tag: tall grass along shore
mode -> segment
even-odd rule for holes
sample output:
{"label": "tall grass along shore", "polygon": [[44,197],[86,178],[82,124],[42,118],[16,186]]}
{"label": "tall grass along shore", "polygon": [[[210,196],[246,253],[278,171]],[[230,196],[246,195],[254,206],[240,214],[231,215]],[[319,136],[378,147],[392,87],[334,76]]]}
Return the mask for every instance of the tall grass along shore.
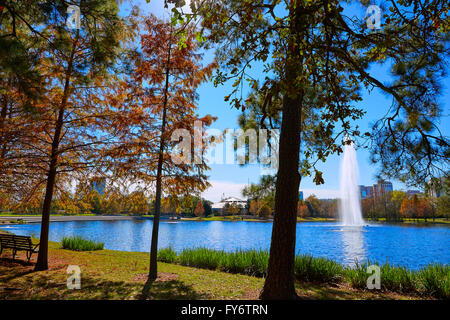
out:
{"label": "tall grass along shore", "polygon": [[[294,271],[297,280],[318,283],[340,283],[345,282],[358,289],[366,289],[368,276],[367,267],[372,264],[379,265],[381,272],[381,290],[428,296],[444,299],[450,299],[450,266],[446,264],[431,264],[416,271],[402,266],[398,266],[368,262],[351,267],[344,266],[328,258],[314,257],[307,255],[296,255]],[[242,274],[260,277],[264,277],[267,272],[269,253],[264,250],[239,250],[232,252],[219,251],[206,248],[185,249],[178,253],[171,248],[163,248],[158,251],[158,260],[162,262],[179,264],[185,266]]]}
{"label": "tall grass along shore", "polygon": [[102,250],[104,246],[104,243],[99,242],[95,242],[78,236],[73,236],[75,237],[64,237],[61,242],[62,246],[63,249],[67,249],[77,251],[89,251]]}

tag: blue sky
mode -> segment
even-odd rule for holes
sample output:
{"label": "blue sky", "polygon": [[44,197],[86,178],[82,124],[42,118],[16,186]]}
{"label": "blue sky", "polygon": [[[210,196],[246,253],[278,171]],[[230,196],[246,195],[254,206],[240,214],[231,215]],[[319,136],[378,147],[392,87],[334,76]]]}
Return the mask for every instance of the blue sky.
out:
{"label": "blue sky", "polygon": [[[261,173],[260,167],[256,165],[250,165],[243,167],[237,165],[224,164],[220,165],[214,164],[208,173],[212,187],[203,194],[206,199],[214,201],[220,200],[221,196],[240,196],[241,189],[249,182],[254,183],[258,181]],[[224,101],[223,97],[231,93],[231,85],[226,85],[215,88],[212,83],[204,83],[199,90],[199,115],[211,114],[219,118],[211,127],[221,130],[229,128],[238,128],[237,121],[240,111],[232,108],[229,103]],[[316,186],[310,177],[304,177],[301,182],[300,190],[304,192],[305,197],[311,194],[315,194],[320,198],[338,198],[340,161],[340,157],[335,155],[328,158],[325,163],[320,164],[319,169],[323,171],[324,185]],[[371,92],[363,91],[363,100],[358,105],[367,112],[363,119],[356,122],[359,126],[361,131],[369,130],[372,124],[387,112],[392,100],[384,95],[379,90],[375,89]],[[377,166],[369,163],[370,152],[365,149],[357,149],[357,155],[360,175],[359,184],[370,185],[376,183]],[[135,3],[139,5],[142,13],[152,13],[161,18],[169,16],[163,8],[163,0],[152,0],[149,4],[142,0],[136,0]],[[448,76],[444,82],[445,92],[441,100],[446,117],[441,120],[440,128],[447,137],[450,132],[447,124],[450,107],[450,80]],[[373,76],[384,81],[389,81],[389,68],[385,65],[374,65],[370,71]],[[364,9],[355,7],[350,9],[349,14],[364,16]],[[394,189],[407,189],[404,185],[393,179]],[[260,77],[265,75],[257,68],[253,68],[256,73],[260,72]],[[212,54],[205,55],[206,61],[211,60]],[[126,6],[124,12],[128,11],[128,6]]]}

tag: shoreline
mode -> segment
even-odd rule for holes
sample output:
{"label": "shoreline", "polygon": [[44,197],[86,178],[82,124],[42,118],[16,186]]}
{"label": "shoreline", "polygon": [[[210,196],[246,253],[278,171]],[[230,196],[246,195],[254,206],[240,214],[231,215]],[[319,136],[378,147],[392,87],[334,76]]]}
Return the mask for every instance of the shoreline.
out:
{"label": "shoreline", "polygon": [[[108,221],[139,220],[152,220],[153,216],[149,215],[140,216],[118,215],[50,215],[50,222],[90,221]],[[241,222],[273,222],[273,218],[264,218],[247,216],[224,216],[202,217],[182,217],[178,220],[174,221],[196,221],[200,222],[208,221]],[[383,219],[377,220],[365,219],[367,223],[401,225],[431,225],[450,226],[450,220],[446,220],[445,218],[436,218],[435,220],[431,219],[426,219],[428,221],[407,219],[403,221],[387,221]],[[16,225],[34,223],[41,223],[42,217],[36,214],[37,215],[0,215],[0,225]],[[335,218],[303,218],[297,217],[297,223],[314,222],[338,222],[339,220]],[[171,220],[162,218],[161,221]]]}
{"label": "shoreline", "polygon": [[[356,267],[360,267],[364,265],[364,263],[372,263],[376,264],[380,266],[386,265],[390,267],[407,269],[410,272],[416,272],[420,270],[420,268],[412,268],[408,265],[396,264],[392,264],[388,262],[373,261],[369,259],[362,261],[358,261],[363,263],[354,266],[350,266],[338,261],[331,258],[318,256],[313,256],[306,253],[296,253],[296,256],[309,256],[313,259],[321,260],[325,261],[330,261],[344,268],[354,269]],[[197,251],[206,250],[215,253],[224,252],[229,255],[233,254],[237,252],[248,252],[259,251],[266,252],[268,255],[268,250],[264,249],[236,249],[233,251],[227,251],[220,249],[214,249],[203,247],[195,247],[182,249],[180,252],[176,252],[170,247],[162,247],[158,249],[159,255],[161,251],[164,251],[162,255],[165,256],[165,251],[169,250],[175,254],[175,255],[179,255],[182,251]],[[125,254],[131,254],[135,253],[142,254],[148,253],[148,251],[130,251],[126,250],[112,249],[104,248],[100,250],[92,250],[78,251],[69,249],[65,249],[61,247],[61,241],[52,241],[48,240],[49,244],[56,245],[63,250],[78,252],[103,252],[107,251]],[[422,268],[431,265],[436,264],[440,264],[446,266],[450,264],[443,262],[437,262],[422,266]],[[15,233],[8,231],[0,229],[0,233],[7,234],[15,235]],[[168,262],[163,259],[158,258],[158,262]],[[32,234],[31,238],[32,238],[39,242],[39,238],[35,238]],[[206,268],[197,266],[195,268],[205,269]],[[172,261],[167,263],[173,263]]]}
{"label": "shoreline", "polygon": [[[131,220],[135,218],[135,216],[114,216],[92,215],[88,215],[84,216],[80,215],[67,216],[57,215],[50,215],[50,222],[58,222],[81,221],[110,221],[127,220]],[[0,216],[0,224],[8,225],[12,225],[34,223],[41,223],[42,219],[41,215],[18,215],[16,216]]]}

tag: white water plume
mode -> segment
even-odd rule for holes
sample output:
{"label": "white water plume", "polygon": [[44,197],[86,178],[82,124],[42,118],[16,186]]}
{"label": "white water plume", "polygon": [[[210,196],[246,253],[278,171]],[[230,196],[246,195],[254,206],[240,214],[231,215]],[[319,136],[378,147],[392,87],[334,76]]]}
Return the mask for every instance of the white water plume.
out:
{"label": "white water plume", "polygon": [[[353,142],[350,144],[345,144],[344,148],[343,157],[341,162],[340,183],[340,217],[343,225],[350,226],[362,226],[364,223],[362,216],[361,210],[359,186],[358,187],[359,172],[356,154]],[[345,140],[348,141],[350,137],[346,136]]]}

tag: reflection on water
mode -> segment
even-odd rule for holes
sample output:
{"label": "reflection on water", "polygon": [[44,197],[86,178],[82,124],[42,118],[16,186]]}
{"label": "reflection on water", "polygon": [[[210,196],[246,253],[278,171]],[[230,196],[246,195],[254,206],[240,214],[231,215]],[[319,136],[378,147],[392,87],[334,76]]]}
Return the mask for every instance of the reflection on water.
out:
{"label": "reflection on water", "polygon": [[364,244],[364,227],[358,226],[350,226],[341,228],[344,260],[345,265],[354,265],[358,262],[366,260],[367,256]]}

